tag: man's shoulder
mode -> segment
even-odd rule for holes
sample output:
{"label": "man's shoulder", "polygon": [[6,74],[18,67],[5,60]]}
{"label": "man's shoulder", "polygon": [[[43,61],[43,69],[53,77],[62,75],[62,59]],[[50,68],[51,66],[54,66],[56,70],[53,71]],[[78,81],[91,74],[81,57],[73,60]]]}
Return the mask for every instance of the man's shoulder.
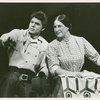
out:
{"label": "man's shoulder", "polygon": [[19,32],[21,30],[19,29],[15,29],[11,30],[11,32]]}
{"label": "man's shoulder", "polygon": [[21,29],[13,29],[11,32],[17,33],[21,32],[25,32],[27,30]]}
{"label": "man's shoulder", "polygon": [[39,42],[48,44],[48,41],[44,38],[41,36],[39,36],[38,41],[41,41]]}
{"label": "man's shoulder", "polygon": [[48,44],[47,40],[40,36],[39,36],[38,40],[41,44],[41,46],[40,46],[42,51],[45,51],[47,49],[48,45]]}

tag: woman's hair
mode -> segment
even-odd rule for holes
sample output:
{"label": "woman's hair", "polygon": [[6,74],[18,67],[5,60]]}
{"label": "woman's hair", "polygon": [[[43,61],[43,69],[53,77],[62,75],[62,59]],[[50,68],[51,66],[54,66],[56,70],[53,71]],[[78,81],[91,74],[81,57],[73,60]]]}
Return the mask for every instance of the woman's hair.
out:
{"label": "woman's hair", "polygon": [[35,17],[40,20],[41,20],[43,27],[44,29],[46,27],[47,23],[47,15],[42,11],[38,11],[31,14],[31,20],[34,16]]}
{"label": "woman's hair", "polygon": [[60,21],[61,22],[67,27],[68,27],[70,31],[72,28],[72,24],[70,20],[69,16],[68,16],[64,14],[60,14],[62,15],[58,15],[56,18],[56,20]]}

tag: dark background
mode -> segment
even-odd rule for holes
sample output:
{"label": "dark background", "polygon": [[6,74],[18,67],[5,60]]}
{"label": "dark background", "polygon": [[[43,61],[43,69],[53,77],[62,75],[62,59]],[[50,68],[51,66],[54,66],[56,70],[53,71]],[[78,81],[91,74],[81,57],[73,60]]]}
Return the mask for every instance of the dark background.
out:
{"label": "dark background", "polygon": [[[52,41],[55,37],[54,33],[53,32],[53,21],[55,17],[59,14],[60,14],[64,13],[69,15],[71,19],[73,25],[71,34],[72,33],[74,35],[81,36],[85,37],[96,49],[100,54],[100,51],[100,30],[100,3],[0,3],[0,36],[5,33],[10,31],[13,29],[27,29],[30,20],[30,16],[32,12],[37,12],[35,11],[41,10],[45,12],[48,16],[48,24],[46,30],[41,34],[44,38],[48,40],[48,42]],[[8,59],[6,49],[2,48],[0,48],[0,75],[2,75],[7,72],[8,68],[7,67],[8,63]],[[100,67],[99,67],[87,59],[85,59],[85,63],[82,70],[85,69],[91,71],[93,71],[100,74]]]}

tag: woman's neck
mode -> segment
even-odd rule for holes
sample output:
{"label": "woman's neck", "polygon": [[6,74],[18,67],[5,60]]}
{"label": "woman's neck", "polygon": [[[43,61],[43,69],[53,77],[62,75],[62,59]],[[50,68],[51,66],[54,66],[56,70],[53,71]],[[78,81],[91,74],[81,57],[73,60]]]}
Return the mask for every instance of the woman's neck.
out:
{"label": "woman's neck", "polygon": [[71,35],[69,31],[68,30],[63,40],[67,42],[69,41]]}
{"label": "woman's neck", "polygon": [[63,37],[57,38],[57,40],[62,41],[67,41],[65,42],[69,41],[71,35],[69,31],[67,31],[66,35]]}

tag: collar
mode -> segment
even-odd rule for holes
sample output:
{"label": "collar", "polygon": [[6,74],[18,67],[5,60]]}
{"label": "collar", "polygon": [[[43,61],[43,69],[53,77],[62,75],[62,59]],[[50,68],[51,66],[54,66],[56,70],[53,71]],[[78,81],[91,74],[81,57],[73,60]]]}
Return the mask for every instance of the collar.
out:
{"label": "collar", "polygon": [[71,38],[72,35],[69,33],[69,35],[64,38],[57,38],[57,40],[61,42],[61,41],[64,42],[68,43]]}
{"label": "collar", "polygon": [[38,38],[31,38],[33,37],[29,34],[28,29],[26,29],[24,35],[25,36],[29,36],[27,37],[31,39],[29,39],[31,43],[32,42],[38,42],[42,43],[43,42],[43,38],[39,35],[39,36],[36,37]]}
{"label": "collar", "polygon": [[38,38],[32,38],[30,35],[30,42],[38,42],[42,43],[43,42],[41,38],[41,36],[36,37]]}

